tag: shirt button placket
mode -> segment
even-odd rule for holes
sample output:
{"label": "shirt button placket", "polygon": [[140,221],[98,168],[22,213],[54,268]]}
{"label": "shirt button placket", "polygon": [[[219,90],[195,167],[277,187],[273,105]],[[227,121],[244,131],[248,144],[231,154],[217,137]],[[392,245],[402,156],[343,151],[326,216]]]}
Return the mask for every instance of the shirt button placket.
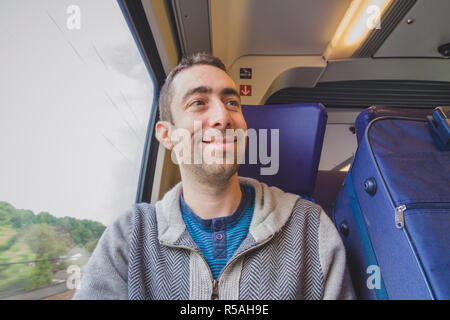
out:
{"label": "shirt button placket", "polygon": [[214,222],[213,220],[213,245],[216,259],[217,258],[225,258],[226,256],[226,245],[225,224],[223,221],[219,220],[215,220]]}

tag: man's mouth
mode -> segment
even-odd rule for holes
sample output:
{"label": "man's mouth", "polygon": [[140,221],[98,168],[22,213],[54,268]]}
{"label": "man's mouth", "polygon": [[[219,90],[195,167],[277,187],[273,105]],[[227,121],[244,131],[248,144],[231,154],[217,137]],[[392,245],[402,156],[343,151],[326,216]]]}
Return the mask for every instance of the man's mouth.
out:
{"label": "man's mouth", "polygon": [[230,137],[216,137],[212,136],[209,140],[202,140],[202,141],[207,148],[212,148],[216,150],[220,150],[225,151],[233,149],[237,141],[237,137],[234,136]]}
{"label": "man's mouth", "polygon": [[237,142],[237,137],[233,136],[231,137],[227,137],[221,138],[211,137],[210,140],[202,140],[203,143],[210,144],[226,144],[233,143]]}

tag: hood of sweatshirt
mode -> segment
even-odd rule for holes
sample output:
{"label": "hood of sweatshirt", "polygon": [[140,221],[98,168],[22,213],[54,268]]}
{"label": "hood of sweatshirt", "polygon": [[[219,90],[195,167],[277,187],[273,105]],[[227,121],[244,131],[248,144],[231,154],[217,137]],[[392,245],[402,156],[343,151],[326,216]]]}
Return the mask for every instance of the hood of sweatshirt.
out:
{"label": "hood of sweatshirt", "polygon": [[[249,231],[257,243],[263,242],[281,229],[288,220],[299,197],[298,195],[287,193],[276,187],[271,187],[252,178],[239,177],[240,184],[253,187],[255,191],[255,206],[252,220]],[[169,244],[174,244],[181,236],[186,229],[184,221],[182,217],[180,206],[180,197],[182,190],[182,181],[168,191],[162,199],[155,204],[158,227],[158,236],[160,241]]]}

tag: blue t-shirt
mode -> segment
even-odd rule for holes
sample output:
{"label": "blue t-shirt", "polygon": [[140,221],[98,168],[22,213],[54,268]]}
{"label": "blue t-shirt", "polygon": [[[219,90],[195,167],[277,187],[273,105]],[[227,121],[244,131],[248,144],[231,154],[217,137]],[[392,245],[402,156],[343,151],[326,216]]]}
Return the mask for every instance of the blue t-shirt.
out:
{"label": "blue t-shirt", "polygon": [[241,186],[242,196],[240,204],[236,210],[232,215],[224,217],[209,219],[203,219],[196,215],[187,205],[184,201],[183,196],[180,197],[180,206],[183,218],[190,235],[199,247],[212,272],[214,279],[217,279],[222,269],[248,234],[250,224],[252,219],[254,208],[254,189],[249,186]]}

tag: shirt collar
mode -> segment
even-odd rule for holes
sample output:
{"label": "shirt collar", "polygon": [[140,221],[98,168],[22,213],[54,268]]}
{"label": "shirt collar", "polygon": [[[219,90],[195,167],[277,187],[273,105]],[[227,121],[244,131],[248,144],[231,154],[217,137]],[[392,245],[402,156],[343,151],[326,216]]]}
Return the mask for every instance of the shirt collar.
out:
{"label": "shirt collar", "polygon": [[[253,218],[250,227],[249,232],[257,243],[261,242],[280,230],[283,225],[287,222],[292,212],[293,208],[300,196],[286,193],[275,187],[270,187],[251,178],[238,177],[240,184],[251,186],[254,190],[255,194]],[[180,205],[180,197],[182,189],[182,183],[180,182],[173,188],[166,193],[163,198],[155,204],[158,229],[158,237],[161,242],[169,244],[174,244],[186,230],[186,226],[182,217]]]}
{"label": "shirt collar", "polygon": [[246,208],[250,206],[251,200],[251,190],[247,190],[250,186],[245,187],[246,186],[240,185],[242,194],[241,200],[236,210],[232,214],[228,216],[209,219],[203,219],[193,212],[190,208],[185,202],[183,197],[183,193],[181,191],[180,200],[180,208],[183,214],[187,216],[187,218],[192,220],[196,222],[202,229],[206,230],[217,231],[225,229],[227,226],[235,224],[241,218],[242,214]]}

